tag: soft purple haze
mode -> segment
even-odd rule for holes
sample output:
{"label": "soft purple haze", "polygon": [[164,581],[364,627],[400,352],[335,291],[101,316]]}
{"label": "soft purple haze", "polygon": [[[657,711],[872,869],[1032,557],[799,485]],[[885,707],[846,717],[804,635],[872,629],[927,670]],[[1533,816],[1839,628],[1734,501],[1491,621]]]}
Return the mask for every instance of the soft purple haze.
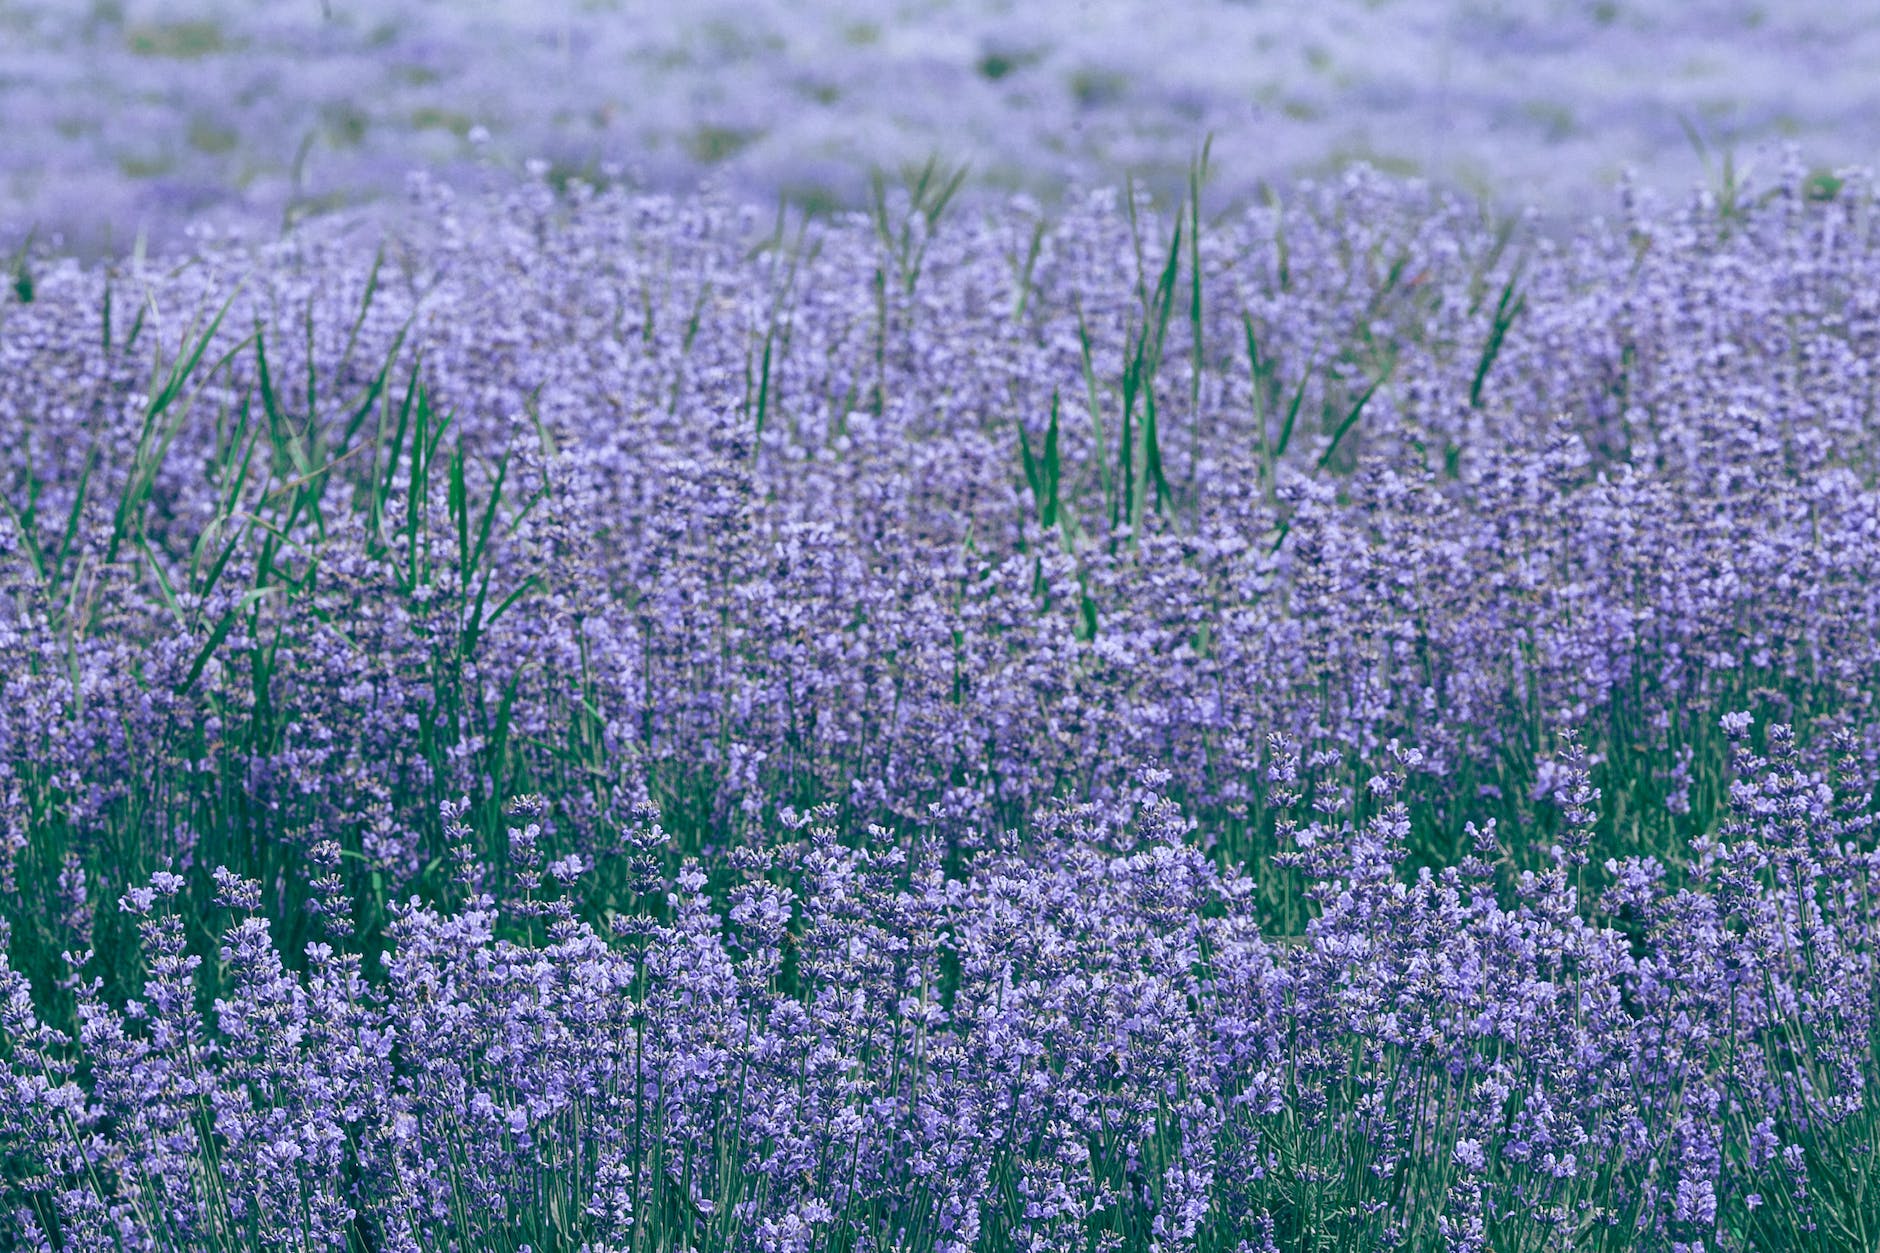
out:
{"label": "soft purple haze", "polygon": [[34,225],[87,248],[129,249],[140,231],[173,243],[187,223],[212,220],[271,236],[289,216],[395,200],[409,170],[428,169],[466,186],[539,157],[576,172],[616,164],[662,190],[686,189],[710,171],[762,202],[782,191],[808,202],[859,203],[867,168],[940,157],[973,164],[975,190],[1056,196],[1068,185],[1117,185],[1130,172],[1167,192],[1204,135],[1213,133],[1223,200],[1362,160],[1552,212],[1576,212],[1632,165],[1648,186],[1676,192],[1705,172],[1684,126],[1702,136],[1713,180],[1729,147],[1741,161],[1762,141],[1793,139],[1823,168],[1880,159],[1880,11],[1828,0],[1544,0],[1436,0],[993,2],[555,0],[551,2],[378,0],[8,0],[0,6],[0,248]]}

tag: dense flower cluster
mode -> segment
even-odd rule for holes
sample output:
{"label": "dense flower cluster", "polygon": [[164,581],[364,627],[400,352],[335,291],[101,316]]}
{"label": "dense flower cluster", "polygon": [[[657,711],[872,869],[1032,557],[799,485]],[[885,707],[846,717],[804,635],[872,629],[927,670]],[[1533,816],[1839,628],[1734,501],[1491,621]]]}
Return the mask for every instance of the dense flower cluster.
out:
{"label": "dense flower cluster", "polygon": [[[1842,1247],[1873,1218],[1871,1154],[1880,871],[1869,819],[1836,802],[1865,795],[1856,757],[1840,759],[1837,791],[1775,726],[1766,758],[1740,738],[1733,817],[1704,849],[1700,888],[1669,892],[1655,859],[1628,858],[1600,906],[1629,932],[1583,920],[1569,852],[1497,903],[1490,830],[1461,867],[1400,877],[1408,819],[1393,771],[1366,780],[1376,812],[1354,823],[1336,787],[1314,786],[1309,821],[1286,820],[1318,912],[1297,944],[1261,934],[1249,879],[1201,853],[1156,771],[1116,801],[1053,806],[1032,828],[954,861],[932,825],[907,846],[882,831],[858,849],[811,814],[763,850],[743,849],[721,899],[688,857],[662,900],[617,913],[600,933],[558,896],[395,906],[381,985],[367,983],[358,954],[311,942],[304,976],[287,973],[267,920],[242,911],[221,933],[213,1031],[196,1005],[174,873],[125,894],[149,969],[141,996],[116,1009],[79,984],[76,1038],[39,1022],[24,977],[4,969],[13,1070],[4,1110],[13,1216],[29,1247],[56,1229],[63,1248],[638,1247],[652,1230],[694,1248],[1232,1248],[1333,1239],[1339,1247],[1758,1247],[1830,1225],[1825,1247]],[[1576,748],[1559,763],[1569,836],[1591,819],[1585,761]],[[554,919],[524,941],[501,938],[502,923]],[[1276,773],[1297,777],[1299,758],[1278,741]]]}
{"label": "dense flower cluster", "polygon": [[6,876],[0,1222],[14,1244],[63,1248],[1665,1248],[1861,1247],[1875,1236],[1880,925],[1870,772],[1880,747],[1880,431],[1869,364],[1880,345],[1880,246],[1864,174],[1827,188],[1797,171],[1768,189],[1667,207],[1636,197],[1567,237],[1365,174],[1217,221],[1104,193],[1052,223],[1027,207],[956,223],[925,185],[867,215],[789,229],[734,205],[532,185],[482,203],[416,183],[419,229],[367,257],[331,222],[254,253],[209,249],[174,269],[41,263],[0,310],[0,872]]}

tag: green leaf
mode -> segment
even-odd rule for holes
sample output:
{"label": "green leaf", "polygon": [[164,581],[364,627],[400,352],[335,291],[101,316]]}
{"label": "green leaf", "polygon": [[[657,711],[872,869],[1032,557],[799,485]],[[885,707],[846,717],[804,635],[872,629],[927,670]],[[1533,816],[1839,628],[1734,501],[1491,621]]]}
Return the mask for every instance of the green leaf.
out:
{"label": "green leaf", "polygon": [[1391,365],[1371,383],[1336,429],[1332,439],[1317,462],[1317,468],[1323,469],[1329,462],[1344,438],[1357,422],[1368,402],[1387,379],[1394,367],[1394,358]]}
{"label": "green leaf", "polygon": [[1491,329],[1471,385],[1469,400],[1472,408],[1480,408],[1483,386],[1508,331],[1525,306],[1525,295],[1517,295],[1518,265],[1516,274],[1511,276],[1503,288],[1491,324]]}
{"label": "green leaf", "polygon": [[1038,466],[1031,449],[1028,436],[1022,420],[1017,423],[1021,447],[1022,464],[1027,483],[1034,496],[1034,500],[1042,509],[1043,489],[1040,480]]}
{"label": "green leaf", "polygon": [[1274,453],[1275,461],[1283,457],[1295,427],[1297,417],[1301,407],[1307,386],[1316,367],[1316,362],[1309,362],[1306,372],[1301,378],[1289,406]]}
{"label": "green leaf", "polygon": [[1091,340],[1080,304],[1076,309],[1083,376],[1086,385],[1088,409],[1092,425],[1094,461],[1098,468],[1099,483],[1105,512],[1110,512],[1111,484],[1107,463],[1108,459],[1092,353]]}
{"label": "green leaf", "polygon": [[193,661],[185,680],[175,689],[178,696],[187,694],[200,677],[214,651],[224,642],[232,629],[238,615],[252,607],[264,596],[280,590],[277,586],[251,588],[221,617]]}

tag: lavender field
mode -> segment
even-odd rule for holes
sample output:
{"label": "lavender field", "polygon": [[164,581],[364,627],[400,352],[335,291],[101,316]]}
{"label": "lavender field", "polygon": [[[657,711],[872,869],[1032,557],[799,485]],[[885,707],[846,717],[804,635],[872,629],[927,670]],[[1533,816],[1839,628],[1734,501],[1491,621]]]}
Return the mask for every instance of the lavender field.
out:
{"label": "lavender field", "polygon": [[404,227],[371,244],[342,217],[312,216],[278,241],[78,260],[36,244],[15,254],[0,296],[0,1248],[77,1250],[844,1251],[1871,1250],[1880,1246],[1880,878],[1874,777],[1880,762],[1880,225],[1871,175],[1789,162],[1669,198],[1629,183],[1564,229],[1362,168],[1212,213],[1200,157],[1180,205],[1118,190],[964,208],[944,161],[883,180],[864,212],[765,211],[728,192],[666,197],[551,170],[484,194],[414,177]]}
{"label": "lavender field", "polygon": [[0,0],[0,248],[32,226],[91,252],[127,251],[141,234],[166,247],[205,224],[270,239],[284,222],[340,210],[395,211],[408,170],[423,167],[461,189],[505,183],[533,157],[591,181],[618,165],[665,192],[688,189],[706,172],[760,202],[858,207],[871,163],[892,169],[930,154],[974,165],[965,195],[1024,191],[1052,204],[1078,186],[1120,186],[1128,174],[1174,196],[1194,142],[1216,135],[1216,190],[1231,198],[1305,175],[1326,177],[1357,161],[1474,190],[1503,205],[1578,214],[1629,165],[1656,191],[1678,194],[1727,151],[1788,139],[1825,168],[1871,160],[1880,142],[1880,7],[1842,0],[960,0]]}

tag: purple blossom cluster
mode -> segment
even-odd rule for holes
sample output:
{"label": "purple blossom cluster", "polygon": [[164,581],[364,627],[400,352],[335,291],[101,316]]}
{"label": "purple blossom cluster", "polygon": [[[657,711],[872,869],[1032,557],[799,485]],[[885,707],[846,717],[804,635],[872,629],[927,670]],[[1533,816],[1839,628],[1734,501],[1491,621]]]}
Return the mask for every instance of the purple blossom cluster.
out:
{"label": "purple blossom cluster", "polygon": [[[23,1248],[233,1248],[857,1248],[1700,1248],[1841,1247],[1873,1221],[1872,1174],[1880,866],[1854,737],[1836,736],[1827,770],[1777,725],[1762,756],[1738,733],[1730,817],[1699,852],[1696,887],[1671,892],[1655,858],[1627,858],[1587,920],[1572,850],[1598,800],[1576,743],[1556,762],[1566,831],[1554,864],[1497,901],[1492,828],[1460,866],[1401,876],[1410,820],[1396,768],[1365,779],[1376,810],[1364,821],[1280,739],[1273,754],[1295,865],[1319,911],[1300,937],[1264,934],[1250,877],[1208,858],[1156,770],[1109,803],[1060,803],[1037,815],[1030,832],[954,857],[938,821],[857,847],[827,824],[833,805],[732,856],[719,894],[697,859],[596,927],[524,869],[503,894],[394,906],[379,981],[366,978],[359,953],[312,941],[301,974],[288,971],[268,920],[249,912],[258,885],[222,871],[235,915],[219,933],[220,994],[203,1014],[179,905],[182,877],[161,871],[118,903],[137,924],[146,971],[139,994],[115,1008],[80,980],[74,1033],[41,1022],[25,976],[3,967],[11,1072],[0,1113],[14,1227]],[[534,841],[539,798],[512,804],[511,847]],[[663,842],[657,826],[635,832],[641,850]]]}
{"label": "purple blossom cluster", "polygon": [[[834,799],[859,821],[919,818],[932,801],[1008,826],[1051,796],[1113,792],[1138,759],[1160,760],[1196,811],[1245,823],[1268,733],[1372,756],[1394,737],[1420,746],[1442,777],[1530,773],[1553,728],[1613,718],[1659,758],[1672,795],[1685,749],[1724,762],[1715,713],[1756,699],[1790,720],[1813,706],[1864,708],[1875,667],[1872,339],[1872,241],[1860,185],[1813,205],[1800,181],[1730,215],[1706,199],[1514,250],[1455,203],[1362,177],[1189,237],[1203,310],[1159,342],[1160,371],[1141,368],[1155,295],[1118,275],[1152,245],[1104,198],[1049,230],[1013,214],[919,242],[913,270],[858,221],[828,224],[788,251],[730,207],[582,194],[564,206],[543,186],[476,210],[435,191],[435,238],[405,242],[367,273],[346,241],[296,237],[257,258],[210,252],[176,275],[50,269],[7,315],[2,400],[15,502],[4,520],[12,596],[6,742],[15,758],[37,745],[38,804],[77,827],[111,822],[138,787],[234,790],[305,847],[344,834],[397,880],[423,855],[437,801],[529,784],[597,821],[652,786],[671,820],[718,827]],[[1021,445],[1055,448],[1048,492],[1022,474]],[[139,842],[182,857],[197,831],[182,819]],[[146,414],[193,352],[199,364],[155,421]],[[197,333],[253,264],[214,336]]]}
{"label": "purple blossom cluster", "polygon": [[372,251],[332,220],[265,247],[95,268],[33,255],[0,304],[0,906],[7,1005],[0,1026],[0,1235],[18,1247],[183,1249],[1864,1248],[1880,1233],[1872,1096],[1880,1029],[1872,771],[1880,746],[1880,431],[1869,364],[1880,345],[1880,245],[1865,173],[1823,182],[1795,166],[1774,183],[1667,206],[1639,193],[1565,234],[1366,173],[1219,218],[1103,192],[1050,221],[1029,204],[959,222],[926,177],[864,214],[801,223],[731,203],[534,182],[480,201],[414,181],[414,228]]}

